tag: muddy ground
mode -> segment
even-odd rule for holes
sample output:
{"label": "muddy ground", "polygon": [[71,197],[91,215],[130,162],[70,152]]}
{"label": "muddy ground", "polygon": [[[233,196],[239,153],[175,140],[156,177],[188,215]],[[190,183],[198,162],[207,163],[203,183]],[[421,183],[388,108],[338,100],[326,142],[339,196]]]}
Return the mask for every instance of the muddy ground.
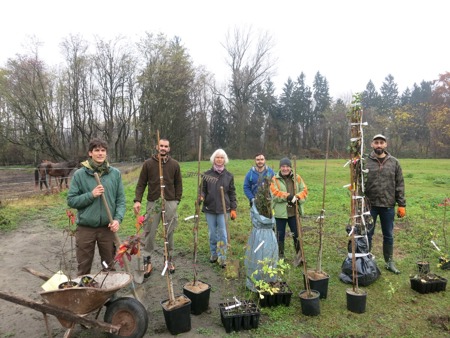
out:
{"label": "muddy ground", "polygon": [[[45,219],[38,219],[22,225],[16,231],[6,234],[0,234],[1,238],[2,252],[0,256],[0,291],[9,293],[41,303],[40,291],[44,281],[29,273],[21,270],[22,267],[30,267],[47,275],[51,276],[59,267],[59,257],[63,243],[70,248],[70,238],[61,230],[56,230],[47,226]],[[233,296],[233,289],[240,287],[244,283],[235,281],[228,281],[223,278],[223,270],[208,261],[204,256],[198,266],[199,278],[212,286],[210,296],[209,309],[201,315],[191,315],[191,331],[179,335],[183,337],[221,337],[227,335],[221,323],[218,304]],[[147,310],[149,318],[149,324],[146,337],[168,337],[172,336],[166,327],[162,307],[160,302],[168,298],[166,278],[161,276],[163,256],[154,258],[154,269],[150,277],[142,284],[138,285],[138,294]],[[45,324],[42,314],[38,311],[0,299],[0,337],[47,337]],[[172,278],[175,295],[181,295],[183,291],[183,285],[192,280],[193,273],[191,256],[179,252],[176,259],[176,271]],[[97,329],[85,329],[78,324],[73,337],[106,337],[105,333]],[[55,317],[50,315],[49,321],[53,337],[63,337],[65,330],[60,324]],[[131,296],[131,287],[120,290],[120,295]],[[100,270],[100,264],[97,258],[92,272]],[[103,307],[98,319],[103,320],[104,311],[107,307]],[[134,256],[131,263],[136,263]],[[94,313],[88,318],[95,318]]]}
{"label": "muddy ground", "polygon": [[[12,233],[0,233],[1,252],[0,259],[0,291],[9,293],[38,302],[42,301],[40,294],[44,281],[22,270],[23,267],[29,267],[50,276],[60,269],[61,251],[67,252],[71,245],[67,232],[49,227],[43,214],[39,218],[26,220]],[[198,257],[198,273],[199,279],[211,285],[209,309],[201,315],[191,316],[191,331],[179,335],[183,337],[221,337],[227,335],[221,323],[218,304],[232,298],[236,289],[244,285],[243,279],[236,281],[228,281],[224,279],[224,271],[214,264],[209,263],[208,257]],[[146,337],[172,337],[165,324],[163,311],[160,302],[169,298],[166,278],[161,275],[163,264],[163,256],[160,250],[159,257],[153,257],[154,267],[152,275],[142,284],[137,286],[141,301],[147,310],[149,321]],[[42,313],[33,309],[0,299],[0,338],[13,337],[48,337]],[[32,169],[22,170],[0,170],[0,201],[7,202],[19,199],[25,195],[49,193],[45,191],[35,190],[33,173]],[[182,295],[183,286],[193,278],[193,258],[191,253],[178,251],[175,259],[176,271],[172,279],[175,295]],[[106,333],[94,328],[86,329],[77,324],[73,337],[83,337],[88,338],[107,337]],[[66,330],[53,315],[48,315],[49,321],[53,337],[63,337]],[[119,291],[121,296],[132,296],[131,287]],[[100,270],[100,261],[96,258],[92,271],[94,273]],[[136,266],[136,256],[133,256],[131,268]],[[97,319],[103,320],[105,306]],[[246,336],[251,334],[241,331],[240,335]],[[126,170],[132,167],[126,166],[120,170]],[[89,316],[95,320],[95,313]],[[73,268],[75,273],[76,263]]]}

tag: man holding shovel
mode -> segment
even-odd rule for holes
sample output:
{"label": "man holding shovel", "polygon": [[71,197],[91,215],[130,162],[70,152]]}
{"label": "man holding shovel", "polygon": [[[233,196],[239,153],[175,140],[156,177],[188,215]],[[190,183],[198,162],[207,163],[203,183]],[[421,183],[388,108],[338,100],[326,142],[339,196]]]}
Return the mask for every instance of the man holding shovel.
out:
{"label": "man holding shovel", "polygon": [[[300,175],[296,174],[295,182],[291,161],[287,158],[280,159],[280,170],[272,177],[271,190],[273,197],[273,201],[274,215],[276,223],[278,248],[279,252],[279,258],[284,258],[285,236],[286,222],[293,234],[294,247],[297,255],[300,255],[300,246],[296,215],[296,209],[303,215],[303,204],[307,198],[308,192],[307,187]],[[301,264],[301,257],[297,257],[298,264]],[[295,207],[295,203],[299,204],[298,208]]]}
{"label": "man holding shovel", "polygon": [[161,158],[162,175],[164,183],[165,213],[164,219],[167,224],[163,224],[167,229],[169,261],[168,262],[168,270],[171,274],[175,272],[175,267],[172,260],[172,255],[174,246],[173,235],[174,231],[177,226],[177,207],[182,197],[182,181],[181,170],[179,164],[176,160],[169,156],[170,150],[170,145],[168,139],[160,139],[156,148],[159,154],[155,154],[143,164],[135,190],[134,207],[135,214],[140,214],[141,208],[141,203],[145,189],[148,188],[146,211],[145,240],[143,249],[145,278],[149,277],[152,270],[151,255],[155,247],[155,240],[157,229],[161,219],[161,206],[160,202],[161,192],[161,182],[159,170],[159,162]]}
{"label": "man holding shovel", "polygon": [[[78,265],[78,275],[90,274],[95,251],[95,247],[97,243],[101,260],[109,265],[113,264],[116,251],[114,244],[116,238],[114,233],[118,231],[125,212],[125,196],[120,170],[110,166],[106,159],[108,146],[105,141],[96,138],[90,141],[88,150],[89,160],[82,162],[82,167],[75,172],[68,193],[67,202],[69,207],[77,209],[76,254]],[[113,219],[111,223],[100,197],[105,194]],[[94,173],[101,177],[101,184],[97,183]]]}

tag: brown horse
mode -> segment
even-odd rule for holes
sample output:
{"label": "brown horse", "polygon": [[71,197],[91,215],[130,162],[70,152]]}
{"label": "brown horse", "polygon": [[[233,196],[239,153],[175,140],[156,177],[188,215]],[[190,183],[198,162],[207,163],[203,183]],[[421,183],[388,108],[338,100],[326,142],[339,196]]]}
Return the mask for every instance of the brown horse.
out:
{"label": "brown horse", "polygon": [[68,183],[68,179],[70,174],[73,169],[79,166],[79,162],[73,160],[64,162],[54,163],[47,160],[43,160],[37,167],[35,171],[35,185],[36,189],[39,183],[40,187],[40,190],[42,190],[42,186],[45,185],[48,191],[47,176],[48,176],[50,183],[51,188],[51,176],[55,177],[56,183],[62,191],[62,185],[64,181],[67,189],[69,187]]}

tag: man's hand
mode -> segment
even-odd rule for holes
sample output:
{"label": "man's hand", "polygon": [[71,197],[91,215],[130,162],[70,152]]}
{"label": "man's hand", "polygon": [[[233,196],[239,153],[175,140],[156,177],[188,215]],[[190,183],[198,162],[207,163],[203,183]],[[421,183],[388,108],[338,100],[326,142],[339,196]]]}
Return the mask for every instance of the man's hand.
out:
{"label": "man's hand", "polygon": [[139,201],[136,201],[133,206],[133,208],[135,215],[139,215],[140,214],[141,204]]}
{"label": "man's hand", "polygon": [[406,208],[404,207],[398,207],[397,212],[397,217],[402,218],[406,216]]}
{"label": "man's hand", "polygon": [[230,214],[231,220],[235,220],[237,218],[237,214],[235,210],[231,210]]}
{"label": "man's hand", "polygon": [[117,232],[119,229],[120,224],[119,223],[117,220],[114,220],[113,222],[108,225],[108,226],[112,232]]}
{"label": "man's hand", "polygon": [[100,196],[104,193],[104,187],[102,185],[98,185],[93,189],[92,193],[94,198],[96,198]]}

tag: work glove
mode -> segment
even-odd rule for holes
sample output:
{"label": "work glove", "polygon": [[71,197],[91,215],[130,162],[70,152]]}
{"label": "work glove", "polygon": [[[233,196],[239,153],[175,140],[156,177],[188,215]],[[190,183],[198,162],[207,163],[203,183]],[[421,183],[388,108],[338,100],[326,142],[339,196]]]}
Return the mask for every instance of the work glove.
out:
{"label": "work glove", "polygon": [[287,198],[287,201],[291,204],[295,204],[296,200],[297,202],[297,197],[294,195],[290,194]]}
{"label": "work glove", "polygon": [[237,214],[235,210],[231,210],[230,214],[231,220],[235,220],[237,218]]}
{"label": "work glove", "polygon": [[397,212],[397,216],[398,218],[402,218],[406,216],[406,208],[404,207],[398,207]]}
{"label": "work glove", "polygon": [[249,206],[250,204],[250,209],[252,207],[255,200],[253,197],[250,201]]}

